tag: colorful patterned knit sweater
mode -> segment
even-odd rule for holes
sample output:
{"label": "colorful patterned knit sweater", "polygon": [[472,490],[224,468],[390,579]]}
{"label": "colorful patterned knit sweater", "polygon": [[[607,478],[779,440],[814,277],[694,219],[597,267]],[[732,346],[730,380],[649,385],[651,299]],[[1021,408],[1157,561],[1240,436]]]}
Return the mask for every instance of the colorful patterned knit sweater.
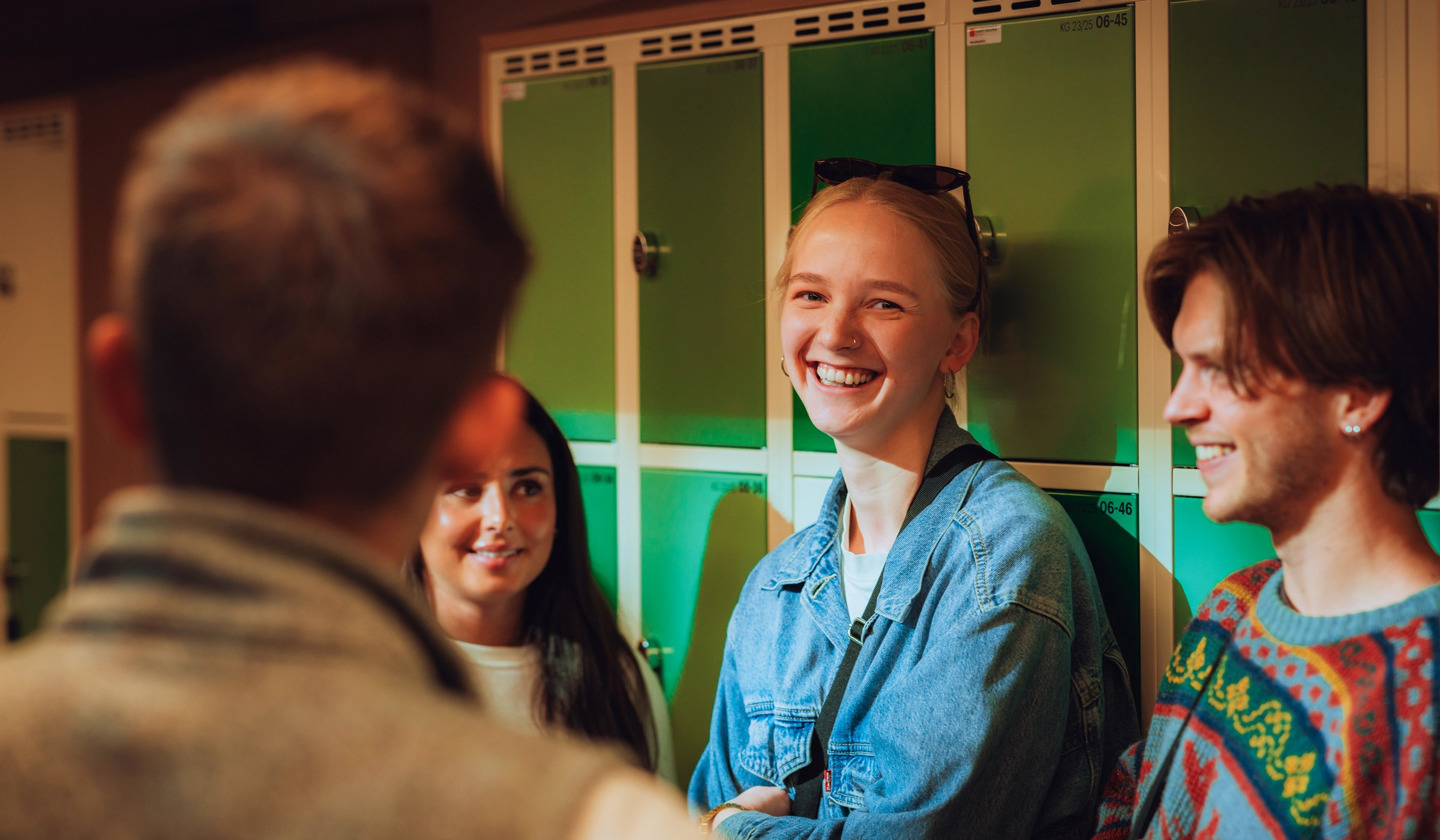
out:
{"label": "colorful patterned knit sweater", "polygon": [[1175,753],[1146,838],[1440,838],[1440,793],[1437,789],[1437,713],[1440,709],[1440,681],[1436,674],[1436,643],[1440,636],[1440,585],[1432,586],[1399,603],[1369,612],[1328,618],[1303,616],[1286,605],[1280,594],[1279,561],[1267,561],[1230,576],[1207,598],[1176,649],[1161,682],[1148,737],[1125,752],[1106,788],[1096,840],[1126,840],[1134,814],[1173,745]]}

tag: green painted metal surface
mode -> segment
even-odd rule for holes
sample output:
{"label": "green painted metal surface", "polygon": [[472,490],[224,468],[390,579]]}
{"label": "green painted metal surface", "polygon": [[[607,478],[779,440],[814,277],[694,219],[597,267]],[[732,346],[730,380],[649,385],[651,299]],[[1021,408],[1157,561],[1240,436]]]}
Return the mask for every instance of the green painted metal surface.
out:
{"label": "green painted metal surface", "polygon": [[[1321,183],[1367,183],[1366,4],[1357,0],[1282,3],[1247,0],[1180,0],[1171,3],[1171,196],[1173,205],[1194,207],[1207,216],[1235,197],[1269,193]],[[1194,450],[1178,430],[1174,440],[1175,465],[1194,466]]]}
{"label": "green painted metal surface", "polygon": [[618,550],[616,469],[612,467],[580,466],[578,470],[586,520],[587,540],[590,552],[592,571],[612,609],[616,608],[618,603]]}
{"label": "green painted metal surface", "polygon": [[765,444],[763,159],[761,59],[757,54],[642,66],[637,71],[638,190],[640,228],[656,236],[660,251],[655,274],[640,279],[640,434],[644,442],[762,448]]}
{"label": "green painted metal surface", "polygon": [[7,439],[8,540],[10,635],[23,637],[37,628],[44,608],[67,586],[69,553],[69,498],[68,443],[56,440],[12,437]]}
{"label": "green painted metal surface", "polygon": [[609,441],[615,438],[615,382],[612,91],[609,70],[529,81],[507,82],[502,107],[502,153],[506,197],[529,238],[535,261],[506,332],[506,366],[544,402],[570,440]]}
{"label": "green painted metal surface", "polygon": [[1138,526],[1138,501],[1136,495],[1069,492],[1051,492],[1052,496],[1062,505],[1079,532],[1091,560],[1109,620],[1127,664],[1133,692],[1138,706],[1141,682],[1141,635]]}
{"label": "green painted metal surface", "polygon": [[[790,103],[792,223],[799,220],[811,193],[814,160],[830,157],[858,157],[879,162],[911,164],[935,163],[934,35],[928,32],[871,39],[791,47],[790,54]],[[799,451],[834,451],[834,441],[815,428],[798,396],[794,396],[793,447]]]}
{"label": "green painted metal surface", "polygon": [[765,478],[755,475],[643,469],[641,477],[642,537],[642,624],[645,634],[662,648],[662,681],[670,701],[677,769],[682,789],[706,744],[728,621],[745,579],[766,550]]}
{"label": "green painted metal surface", "polygon": [[1203,498],[1175,497],[1174,502],[1174,581],[1173,624],[1177,640],[1200,605],[1214,588],[1227,576],[1257,562],[1276,557],[1268,529],[1248,523],[1216,524],[1205,515],[1202,508]]}
{"label": "green painted metal surface", "polygon": [[991,218],[1003,240],[1000,265],[991,269],[993,317],[968,373],[969,428],[983,444],[1007,459],[1131,464],[1137,461],[1136,284],[1133,9],[1120,7],[1103,11],[1000,23],[999,41],[966,46],[967,162],[977,214]]}

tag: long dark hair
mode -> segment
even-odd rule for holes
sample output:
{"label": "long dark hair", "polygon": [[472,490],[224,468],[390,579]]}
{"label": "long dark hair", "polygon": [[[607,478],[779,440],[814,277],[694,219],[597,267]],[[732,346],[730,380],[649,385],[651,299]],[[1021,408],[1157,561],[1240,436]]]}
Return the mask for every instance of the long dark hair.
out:
{"label": "long dark hair", "polygon": [[[527,589],[522,614],[521,641],[535,646],[541,655],[537,699],[543,720],[594,739],[617,741],[629,747],[647,770],[654,772],[658,766],[658,739],[648,695],[636,656],[630,652],[592,571],[578,471],[563,433],[538,400],[526,390],[526,424],[541,437],[552,461],[556,514],[556,531],[549,561]],[[407,578],[423,596],[426,592],[424,559],[418,547],[406,565]]]}

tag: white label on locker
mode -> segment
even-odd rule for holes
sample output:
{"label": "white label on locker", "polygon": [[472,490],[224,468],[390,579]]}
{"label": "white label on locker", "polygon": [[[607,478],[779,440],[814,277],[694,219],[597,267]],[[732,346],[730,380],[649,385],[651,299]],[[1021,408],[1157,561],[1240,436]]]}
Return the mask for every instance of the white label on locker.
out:
{"label": "white label on locker", "polygon": [[966,29],[967,45],[1001,43],[1001,24],[983,26],[971,26]]}
{"label": "white label on locker", "polygon": [[502,101],[520,101],[526,99],[526,82],[522,81],[512,82],[503,83],[501,87],[501,97]]}

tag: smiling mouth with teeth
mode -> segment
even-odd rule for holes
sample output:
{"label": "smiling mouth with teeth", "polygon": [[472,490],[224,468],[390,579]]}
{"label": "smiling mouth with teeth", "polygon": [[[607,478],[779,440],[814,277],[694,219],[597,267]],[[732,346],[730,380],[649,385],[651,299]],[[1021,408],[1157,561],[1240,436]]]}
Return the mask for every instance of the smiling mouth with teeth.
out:
{"label": "smiling mouth with teeth", "polygon": [[844,369],[836,368],[824,363],[816,363],[814,367],[817,377],[823,384],[854,387],[866,384],[875,378],[877,373],[870,371],[855,369]]}
{"label": "smiling mouth with teeth", "polygon": [[1219,444],[1203,444],[1195,446],[1197,463],[1207,461],[1227,454],[1234,451],[1235,447],[1231,445]]}

